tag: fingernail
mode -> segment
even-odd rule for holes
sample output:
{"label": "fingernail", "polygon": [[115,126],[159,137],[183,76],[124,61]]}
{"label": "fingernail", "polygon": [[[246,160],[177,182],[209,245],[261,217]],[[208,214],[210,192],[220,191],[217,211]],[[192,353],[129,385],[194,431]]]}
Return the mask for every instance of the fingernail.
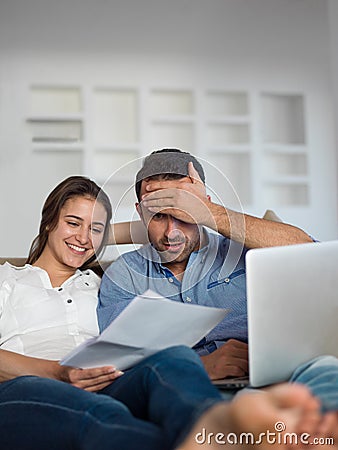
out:
{"label": "fingernail", "polygon": [[119,370],[117,372],[118,377],[119,376],[120,376],[124,374],[124,372]]}

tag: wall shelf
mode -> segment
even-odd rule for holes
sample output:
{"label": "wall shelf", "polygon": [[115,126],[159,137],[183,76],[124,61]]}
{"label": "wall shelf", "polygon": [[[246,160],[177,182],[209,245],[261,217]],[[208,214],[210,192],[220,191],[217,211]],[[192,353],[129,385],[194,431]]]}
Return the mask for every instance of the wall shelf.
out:
{"label": "wall shelf", "polygon": [[301,154],[307,154],[307,147],[304,145],[293,145],[273,144],[269,143],[271,144],[263,144],[262,147],[264,151],[264,152],[274,154],[289,154],[291,155],[296,154],[294,155]]}
{"label": "wall shelf", "polygon": [[250,123],[250,117],[248,116],[241,116],[243,117],[237,116],[219,116],[212,118],[208,119],[208,124],[213,125],[223,124],[228,125],[249,125]]}
{"label": "wall shelf", "polygon": [[231,144],[233,145],[222,146],[218,146],[208,147],[208,153],[211,154],[245,154],[250,153],[251,149],[251,147],[246,144]]}
{"label": "wall shelf", "polygon": [[176,115],[172,115],[174,116],[160,116],[151,120],[154,125],[161,124],[193,124],[194,122],[194,117],[192,116]]}
{"label": "wall shelf", "polygon": [[68,144],[67,146],[63,143],[35,143],[35,141],[33,147],[32,145],[32,150],[35,152],[66,152],[83,152],[83,148],[81,145],[75,144]]}
{"label": "wall shelf", "polygon": [[82,121],[71,119],[72,120],[58,119],[54,120],[48,118],[39,120],[31,119],[28,120],[29,130],[32,142],[63,142],[67,143],[72,142],[79,142],[83,140],[83,130]]}

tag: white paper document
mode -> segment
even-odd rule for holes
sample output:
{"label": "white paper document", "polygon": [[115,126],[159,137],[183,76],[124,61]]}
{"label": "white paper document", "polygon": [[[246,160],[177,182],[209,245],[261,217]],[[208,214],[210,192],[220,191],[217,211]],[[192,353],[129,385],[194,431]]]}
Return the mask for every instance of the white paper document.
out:
{"label": "white paper document", "polygon": [[84,368],[97,367],[107,365],[112,365],[121,370],[127,369],[160,350],[177,345],[185,345],[191,347],[198,342],[226,316],[228,310],[212,307],[181,303],[164,298],[149,290],[141,296],[135,297],[132,301],[112,323],[97,337],[88,340],[73,350],[62,359],[61,364]]}

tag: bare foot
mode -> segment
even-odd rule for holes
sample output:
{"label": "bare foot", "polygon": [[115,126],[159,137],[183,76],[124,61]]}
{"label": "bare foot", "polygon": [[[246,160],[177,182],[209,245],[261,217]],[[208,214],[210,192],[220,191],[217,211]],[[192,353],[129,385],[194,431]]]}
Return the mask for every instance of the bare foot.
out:
{"label": "bare foot", "polygon": [[[263,391],[257,391],[240,395],[230,403],[220,403],[210,409],[198,420],[193,429],[182,444],[177,450],[218,449],[230,444],[233,449],[252,448],[267,450],[276,447],[280,450],[309,448],[316,449],[329,450],[338,449],[338,436],[333,434],[338,431],[338,415],[334,413],[322,417],[319,411],[319,403],[304,386],[293,384],[282,384]],[[326,441],[327,445],[323,445],[324,441],[315,441],[314,438],[328,438],[337,439],[334,446],[332,441]]]}

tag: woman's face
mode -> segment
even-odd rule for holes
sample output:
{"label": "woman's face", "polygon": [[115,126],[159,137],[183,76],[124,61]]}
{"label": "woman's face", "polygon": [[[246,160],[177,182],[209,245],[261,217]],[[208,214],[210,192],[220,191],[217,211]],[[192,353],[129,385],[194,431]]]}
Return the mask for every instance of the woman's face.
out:
{"label": "woman's face", "polygon": [[49,233],[47,243],[45,249],[53,259],[62,265],[74,268],[81,267],[94,253],[101,246],[107,219],[107,214],[103,205],[91,198],[78,196],[67,200],[61,210],[58,222],[56,228]]}

